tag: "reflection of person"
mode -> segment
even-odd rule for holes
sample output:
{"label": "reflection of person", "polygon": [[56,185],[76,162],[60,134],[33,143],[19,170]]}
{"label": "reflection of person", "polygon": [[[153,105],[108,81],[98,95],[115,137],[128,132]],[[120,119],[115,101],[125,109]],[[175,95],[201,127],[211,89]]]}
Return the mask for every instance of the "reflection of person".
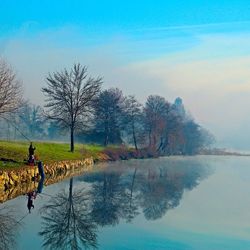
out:
{"label": "reflection of person", "polygon": [[36,193],[37,191],[37,194],[41,194],[43,189],[44,179],[44,177],[41,177],[41,178],[38,185],[37,189]]}
{"label": "reflection of person", "polygon": [[27,208],[28,206],[29,213],[31,213],[31,208],[35,209],[34,208],[34,206],[33,202],[36,197],[36,193],[34,191],[30,191],[32,192],[27,193],[28,199]]}
{"label": "reflection of person", "polygon": [[35,209],[34,208],[34,199],[36,199],[37,195],[37,194],[41,194],[43,189],[44,179],[45,179],[43,175],[40,180],[37,188],[35,191],[28,192],[27,195],[28,200],[27,205],[29,212],[30,214],[31,212],[31,208]]}
{"label": "reflection of person", "polygon": [[45,176],[43,167],[43,163],[40,161],[38,161],[38,167],[39,175],[42,176],[40,177],[44,179]]}

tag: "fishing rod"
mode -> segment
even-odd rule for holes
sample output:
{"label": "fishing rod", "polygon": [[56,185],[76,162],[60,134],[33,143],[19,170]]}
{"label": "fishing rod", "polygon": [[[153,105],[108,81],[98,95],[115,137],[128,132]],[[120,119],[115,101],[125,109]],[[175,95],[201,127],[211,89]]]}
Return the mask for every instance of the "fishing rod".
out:
{"label": "fishing rod", "polygon": [[19,127],[16,127],[14,123],[7,118],[5,117],[1,117],[4,119],[14,127],[24,138],[30,142],[32,141],[24,134],[17,128]]}

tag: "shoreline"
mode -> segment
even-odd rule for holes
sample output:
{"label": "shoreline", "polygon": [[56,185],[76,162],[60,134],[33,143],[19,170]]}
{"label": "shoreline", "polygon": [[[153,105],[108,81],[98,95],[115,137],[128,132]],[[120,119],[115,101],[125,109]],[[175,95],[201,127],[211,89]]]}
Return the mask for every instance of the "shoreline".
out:
{"label": "shoreline", "polygon": [[[93,166],[97,163],[102,162],[109,162],[121,160],[138,159],[152,158],[153,156],[148,152],[144,150],[138,151],[122,148],[118,148],[114,149],[106,149],[94,156],[87,157],[82,159],[72,160],[66,160],[56,161],[48,163],[44,163],[43,165],[45,177],[44,184],[46,186],[57,182],[69,177],[84,173],[93,170]],[[38,169],[37,165],[33,166],[25,165],[20,166],[20,167],[12,169],[0,169],[0,204],[6,201],[27,193],[31,191],[36,189],[41,179]]]}
{"label": "shoreline", "polygon": [[[8,171],[0,171],[0,203],[4,202],[25,194],[32,191],[37,190],[39,184],[43,186],[47,186],[63,180],[92,170],[94,165],[93,157],[87,158],[81,161],[79,160],[65,161],[57,162],[51,165],[45,164],[44,167],[45,179],[44,177],[43,181],[39,174],[37,166],[28,166],[24,168],[15,170]],[[42,180],[42,183],[39,182]]]}
{"label": "shoreline", "polygon": [[[122,154],[118,154],[119,149],[115,150],[109,151],[109,155],[105,153],[101,153],[95,158],[91,156],[81,160],[68,160],[56,161],[52,163],[44,164],[44,169],[45,177],[42,183],[43,186],[47,186],[56,183],[65,179],[69,178],[89,172],[93,170],[95,164],[103,162],[112,162],[122,160],[139,159],[143,159],[158,158],[153,156],[143,157],[138,155],[134,155],[128,150]],[[25,165],[19,168],[7,170],[0,170],[0,203],[3,203],[7,201],[28,193],[37,189],[40,184],[41,178],[38,169],[37,165],[33,166]],[[230,154],[199,154],[196,156],[250,156],[250,155]],[[112,156],[110,152],[112,152]]]}
{"label": "shoreline", "polygon": [[[155,151],[148,149],[143,149],[137,150],[123,146],[117,147],[118,146],[103,147],[96,145],[89,145],[77,144],[77,150],[73,153],[66,151],[67,144],[59,144],[48,142],[35,142],[39,150],[41,160],[44,159],[43,165],[44,167],[45,181],[44,185],[48,185],[61,180],[70,176],[70,174],[79,173],[92,170],[95,163],[104,162],[134,159],[147,159],[161,157]],[[8,142],[0,141],[0,150],[2,163],[4,162],[3,159],[7,159],[7,164],[0,166],[0,203],[26,193],[37,187],[40,179],[39,173],[37,165],[33,166],[26,165],[19,160],[25,157],[27,143],[21,142]],[[204,150],[196,155],[213,156],[250,156],[250,154],[245,154],[234,152],[230,152],[220,149],[215,149],[211,150]],[[22,147],[22,151],[21,153],[20,147]],[[186,156],[184,155],[176,155],[179,156]]]}

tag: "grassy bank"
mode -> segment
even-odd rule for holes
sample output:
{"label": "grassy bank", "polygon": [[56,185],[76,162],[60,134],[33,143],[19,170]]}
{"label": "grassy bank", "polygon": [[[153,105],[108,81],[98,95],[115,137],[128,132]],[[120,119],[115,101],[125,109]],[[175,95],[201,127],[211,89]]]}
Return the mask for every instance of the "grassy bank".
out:
{"label": "grassy bank", "polygon": [[[95,145],[91,145],[75,144],[75,152],[73,153],[69,152],[69,143],[38,142],[33,142],[33,144],[36,148],[35,155],[41,160],[46,163],[57,161],[68,160],[76,160],[85,158],[91,156],[95,158],[99,156],[97,155],[105,149],[101,146]],[[29,144],[28,142],[16,141],[6,142],[8,141],[0,141],[0,158],[8,159],[12,161],[6,161],[0,160],[0,169],[9,168],[13,168],[19,167],[24,165],[24,160],[28,158],[28,150]]]}
{"label": "grassy bank", "polygon": [[[36,148],[35,152],[35,156],[40,160],[47,164],[58,161],[71,160],[80,160],[89,157],[93,157],[95,161],[108,161],[125,160],[133,158],[141,159],[144,158],[150,158],[159,156],[155,152],[148,149],[143,149],[137,150],[123,146],[114,146],[104,147],[99,145],[85,144],[75,144],[75,153],[69,152],[69,143],[42,142],[33,142],[33,144]],[[29,143],[20,141],[0,141],[0,169],[6,169],[19,168],[25,165],[25,161],[28,157],[28,151]]]}

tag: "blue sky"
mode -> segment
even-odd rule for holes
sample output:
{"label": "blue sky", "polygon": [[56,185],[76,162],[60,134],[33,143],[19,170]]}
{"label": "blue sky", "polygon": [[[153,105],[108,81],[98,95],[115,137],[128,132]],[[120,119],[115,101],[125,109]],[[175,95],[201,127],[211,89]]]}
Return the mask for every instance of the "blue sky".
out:
{"label": "blue sky", "polygon": [[2,32],[7,32],[20,28],[21,25],[27,22],[36,22],[40,29],[66,25],[80,25],[89,32],[93,33],[104,30],[113,33],[134,29],[149,28],[155,28],[171,26],[196,25],[216,23],[237,22],[248,21],[250,14],[250,3],[246,0],[213,0],[197,1],[193,0],[187,1],[183,0],[148,1],[134,1],[130,0],[124,1],[109,1],[81,0],[57,1],[45,0],[41,1],[27,0],[17,1],[9,0],[1,0],[1,12],[0,19]]}
{"label": "blue sky", "polygon": [[[250,18],[250,2],[245,0],[223,0],[197,1],[193,0],[187,1],[183,0],[147,1],[91,1],[81,0],[57,1],[45,0],[41,1],[27,0],[1,0],[0,9],[0,32],[1,38],[6,40],[16,37],[28,39],[32,39],[43,32],[53,32],[64,29],[70,32],[69,36],[56,42],[56,46],[67,46],[72,47],[83,43],[87,46],[101,45],[109,43],[115,39],[123,39],[131,43],[138,42],[140,47],[147,48],[148,54],[143,51],[141,56],[148,57],[161,54],[165,52],[173,52],[198,44],[197,35],[203,34],[220,33],[238,33],[248,30]],[[146,43],[153,43],[151,47]],[[168,44],[164,40],[169,39]],[[159,51],[156,48],[161,47]]]}
{"label": "blue sky", "polygon": [[197,121],[212,131],[218,139],[218,145],[233,148],[250,150],[250,133],[246,134],[245,129],[250,122],[246,107],[250,107],[250,2],[242,0],[178,1],[78,1],[64,1],[0,0],[0,56],[4,58],[13,66],[23,83],[25,90],[25,96],[35,103],[43,104],[43,97],[40,90],[45,83],[45,77],[49,72],[71,66],[75,61],[87,65],[91,74],[103,76],[104,80],[104,87],[118,87],[124,90],[124,94],[135,94],[142,103],[149,94],[158,94],[162,95],[172,102],[177,96],[181,96],[185,104]]}

